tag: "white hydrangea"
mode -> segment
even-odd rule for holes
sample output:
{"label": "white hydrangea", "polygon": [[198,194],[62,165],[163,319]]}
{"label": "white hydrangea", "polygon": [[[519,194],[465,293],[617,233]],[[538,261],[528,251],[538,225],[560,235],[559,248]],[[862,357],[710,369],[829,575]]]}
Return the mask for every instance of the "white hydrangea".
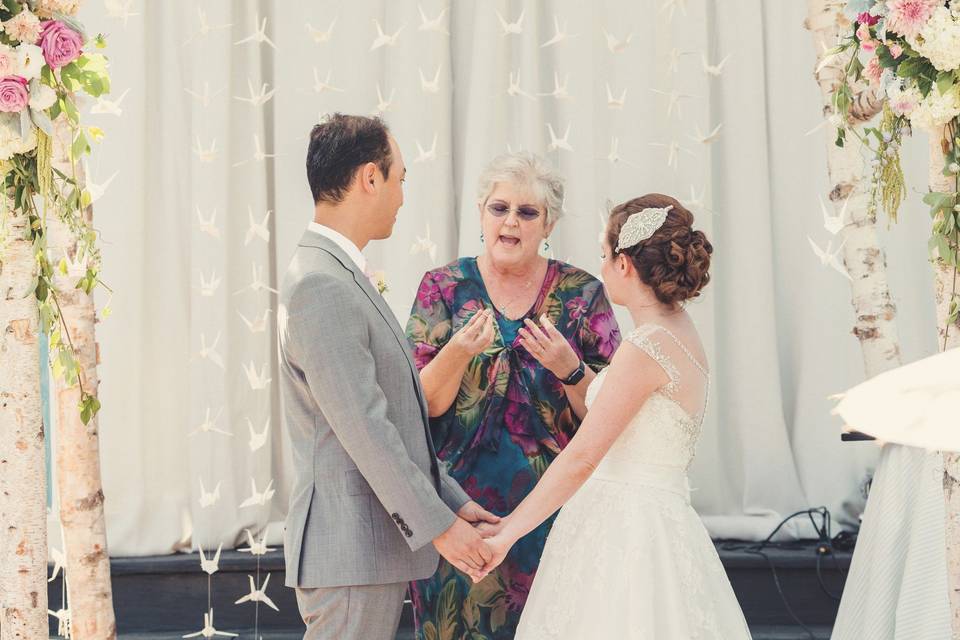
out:
{"label": "white hydrangea", "polygon": [[22,139],[18,137],[18,143],[16,149],[16,153],[25,153],[34,150],[37,146],[38,140],[35,127],[31,127],[30,131],[26,139]]}
{"label": "white hydrangea", "polygon": [[45,110],[53,106],[57,99],[57,94],[52,88],[44,84],[36,83],[31,83],[31,87],[29,105],[32,109],[39,110]]}
{"label": "white hydrangea", "polygon": [[17,153],[26,153],[37,147],[37,138],[35,128],[31,128],[30,132],[26,139],[22,139],[18,133],[12,129],[6,126],[0,126],[0,160],[7,160]]}
{"label": "white hydrangea", "polygon": [[923,56],[930,60],[931,64],[939,71],[951,71],[960,67],[960,21],[952,14],[950,9],[941,6],[936,9],[927,23],[916,37],[907,39],[911,45]]}
{"label": "white hydrangea", "polygon": [[914,109],[909,115],[912,127],[931,131],[945,124],[960,114],[960,99],[958,95],[957,87],[951,87],[945,94],[941,94],[935,86],[927,96]]}

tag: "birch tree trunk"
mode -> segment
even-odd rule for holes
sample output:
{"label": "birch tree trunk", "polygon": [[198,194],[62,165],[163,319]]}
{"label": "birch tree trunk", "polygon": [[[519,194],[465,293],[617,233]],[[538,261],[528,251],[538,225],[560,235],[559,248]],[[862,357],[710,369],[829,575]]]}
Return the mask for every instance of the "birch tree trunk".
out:
{"label": "birch tree trunk", "polygon": [[[899,615],[906,562],[942,562],[941,553],[916,534],[917,528],[929,531],[940,526],[940,497],[927,484],[934,466],[931,457],[923,450],[887,443],[881,451],[857,544],[833,630],[833,640],[907,637],[930,616]],[[895,307],[892,301],[887,280],[885,254],[878,241],[875,215],[869,209],[867,188],[863,185],[864,165],[859,144],[849,139],[844,147],[837,147],[831,138],[827,144],[828,168],[831,184],[830,198],[836,216],[846,208],[851,220],[844,229],[844,263],[851,278],[852,302],[856,317],[853,332],[860,342],[867,379],[901,365]],[[839,33],[848,33],[851,26],[843,11],[845,0],[809,0],[806,27],[811,30],[818,55],[816,79],[821,89],[824,120],[834,116],[831,94],[844,79],[844,66],[848,60],[839,56],[825,61],[826,51],[836,45]],[[856,86],[851,111],[853,127],[870,119],[882,109],[882,103],[872,90]],[[938,619],[946,615],[946,600],[929,599],[922,612]],[[903,495],[911,495],[911,500],[903,501]],[[931,495],[926,501],[918,497]]]}
{"label": "birch tree trunk", "polygon": [[[853,332],[860,342],[867,379],[901,365],[899,338],[895,321],[896,308],[892,300],[886,275],[886,258],[877,238],[875,214],[870,211],[868,189],[863,186],[864,162],[858,143],[849,142],[843,147],[837,147],[831,138],[827,144],[828,172],[832,186],[829,195],[836,216],[846,210],[849,219],[842,232],[844,241],[843,260],[852,281],[852,303],[856,316]],[[846,60],[837,56],[821,66],[827,49],[835,45],[839,32],[849,30],[849,22],[843,14],[844,0],[810,0],[806,26],[812,33],[818,55],[816,79],[821,89],[824,120],[834,115],[831,95],[844,80],[844,67]],[[871,90],[864,88],[854,96],[856,118],[861,122],[868,120],[878,113],[883,104]]]}
{"label": "birch tree trunk", "polygon": [[0,636],[4,640],[34,640],[48,637],[47,588],[46,478],[44,436],[41,407],[38,329],[39,322],[37,301],[34,295],[35,264],[26,216],[0,212],[0,221],[6,216],[6,225],[0,223],[0,364],[0,526]]}
{"label": "birch tree trunk", "polygon": [[[79,409],[81,390],[79,385],[69,386],[59,377],[56,381],[57,430],[55,439],[59,514],[65,545],[66,571],[69,576],[67,590],[71,619],[71,635],[76,640],[102,640],[116,638],[116,629],[105,521],[99,450],[98,417],[94,416],[86,425],[82,422]],[[51,263],[56,266],[63,257],[71,267],[65,276],[56,268],[54,280],[63,320],[68,330],[78,363],[83,390],[88,394],[96,396],[99,382],[97,372],[99,350],[95,337],[95,309],[92,296],[76,288],[77,279],[86,273],[86,261],[77,257],[77,243],[73,234],[54,214],[47,217],[48,247]],[[69,129],[58,119],[53,142],[53,165],[69,177],[74,173],[68,157],[71,137]],[[83,212],[88,224],[92,217],[92,206]],[[79,184],[84,184],[82,172],[77,166]]]}
{"label": "birch tree trunk", "polygon": [[[945,506],[945,529],[948,587],[950,606],[951,627],[953,640],[960,640],[960,456],[956,453],[947,453],[943,455],[944,467],[943,483]],[[938,325],[939,346],[942,351],[960,346],[960,322],[947,323],[949,305],[960,284],[956,270],[938,257],[932,260],[934,270],[936,309]],[[944,156],[952,142],[949,129],[945,127],[938,132],[931,133],[929,144],[929,183],[931,192],[957,192],[957,179],[952,176],[944,176],[942,172],[945,165]]]}

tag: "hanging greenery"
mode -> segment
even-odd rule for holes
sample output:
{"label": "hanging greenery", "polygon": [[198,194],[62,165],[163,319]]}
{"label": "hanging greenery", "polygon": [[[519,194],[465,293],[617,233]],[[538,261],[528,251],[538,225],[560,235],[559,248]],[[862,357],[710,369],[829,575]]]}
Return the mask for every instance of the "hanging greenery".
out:
{"label": "hanging greenery", "polygon": [[[34,292],[38,302],[41,327],[50,340],[50,355],[54,373],[68,384],[81,386],[80,414],[86,424],[101,407],[96,397],[83,389],[76,352],[61,313],[53,278],[56,269],[66,275],[68,267],[65,258],[54,266],[48,256],[46,239],[47,217],[53,214],[65,223],[77,240],[77,251],[72,261],[85,267],[75,287],[89,294],[98,286],[101,260],[96,233],[84,213],[92,198],[78,178],[78,163],[104,134],[99,128],[81,125],[78,103],[87,96],[95,98],[110,92],[107,57],[96,51],[105,47],[103,35],[90,40],[74,17],[79,0],[1,0],[0,5],[0,170],[5,191],[0,219],[0,256],[2,260],[5,223],[9,216],[24,216],[28,219],[36,267]],[[54,122],[61,117],[69,131],[69,173],[53,168]]]}
{"label": "hanging greenery", "polygon": [[[914,128],[928,131],[936,137],[942,134],[943,176],[948,179],[949,190],[928,192],[924,198],[933,221],[929,246],[932,259],[956,270],[960,264],[960,137],[960,2],[952,0],[851,0],[844,9],[850,21],[850,32],[830,54],[846,58],[845,81],[839,85],[833,97],[838,127],[836,143],[843,147],[848,133],[854,134],[872,155],[871,207],[875,211],[881,207],[894,222],[906,192],[900,161],[900,147],[903,136],[911,133]],[[865,128],[862,133],[847,125],[853,106],[854,87],[868,85],[885,99],[883,115],[878,126]],[[960,311],[960,299],[955,278],[947,310],[946,326],[956,324]]]}

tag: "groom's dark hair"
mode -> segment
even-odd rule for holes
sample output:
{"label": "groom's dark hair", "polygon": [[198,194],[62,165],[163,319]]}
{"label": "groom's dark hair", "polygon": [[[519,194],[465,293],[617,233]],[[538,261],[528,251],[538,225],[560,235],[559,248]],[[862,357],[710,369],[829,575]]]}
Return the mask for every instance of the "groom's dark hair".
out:
{"label": "groom's dark hair", "polygon": [[326,117],[321,123],[314,126],[311,132],[306,161],[307,176],[315,204],[321,202],[341,202],[348,189],[357,169],[370,161],[378,166],[384,178],[388,178],[392,158],[387,125],[379,118],[334,113]]}

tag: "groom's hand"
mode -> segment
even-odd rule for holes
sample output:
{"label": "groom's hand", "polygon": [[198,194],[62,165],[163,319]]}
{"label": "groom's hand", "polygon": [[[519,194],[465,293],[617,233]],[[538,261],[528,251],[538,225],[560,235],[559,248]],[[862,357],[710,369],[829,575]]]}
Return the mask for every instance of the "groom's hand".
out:
{"label": "groom's hand", "polygon": [[484,522],[475,523],[473,526],[483,539],[488,539],[498,534],[502,530],[506,523],[506,520],[502,519],[498,524],[491,524]]}
{"label": "groom's hand", "polygon": [[492,553],[480,536],[468,522],[458,517],[450,528],[433,540],[433,544],[439,553],[457,569],[475,579],[479,577],[487,563],[492,559]]}
{"label": "groom's hand", "polygon": [[480,505],[474,501],[469,501],[461,507],[457,513],[458,517],[474,525],[485,522],[491,524],[496,524],[500,522],[500,518],[484,509]]}
{"label": "groom's hand", "polygon": [[503,562],[514,542],[501,533],[498,534],[486,540],[485,541],[491,554],[491,558],[486,564],[481,571],[470,574],[471,579],[476,583],[481,581],[487,575]]}

